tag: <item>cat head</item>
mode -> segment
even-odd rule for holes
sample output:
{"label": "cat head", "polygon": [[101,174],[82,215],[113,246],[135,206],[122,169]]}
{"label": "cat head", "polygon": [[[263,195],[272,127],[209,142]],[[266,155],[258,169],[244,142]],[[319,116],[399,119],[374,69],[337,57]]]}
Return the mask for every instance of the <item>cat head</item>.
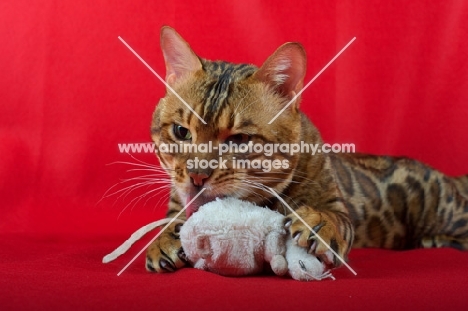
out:
{"label": "cat head", "polygon": [[[249,64],[237,64],[221,61],[211,61],[198,57],[183,38],[173,28],[165,27],[161,29],[161,46],[166,66],[167,92],[156,107],[152,122],[152,137],[158,149],[157,154],[161,164],[171,177],[175,192],[182,205],[186,204],[204,187],[204,191],[188,211],[188,216],[202,204],[219,197],[236,197],[261,204],[270,195],[265,189],[265,185],[281,192],[290,182],[300,155],[279,150],[279,144],[299,143],[301,136],[301,124],[303,117],[299,110],[300,96],[295,96],[302,90],[306,67],[306,57],[303,47],[297,43],[287,43],[278,48],[259,68]],[[240,152],[247,146],[251,147],[245,152]],[[264,147],[261,152],[259,145]],[[235,146],[244,148],[240,150]]]}

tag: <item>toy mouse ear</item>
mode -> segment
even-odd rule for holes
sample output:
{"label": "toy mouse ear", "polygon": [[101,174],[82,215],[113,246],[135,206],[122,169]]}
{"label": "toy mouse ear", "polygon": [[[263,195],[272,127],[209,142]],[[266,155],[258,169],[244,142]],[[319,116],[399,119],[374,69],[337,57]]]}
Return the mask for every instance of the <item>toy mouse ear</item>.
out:
{"label": "toy mouse ear", "polygon": [[197,237],[197,250],[201,258],[205,259],[212,255],[212,250],[210,240],[208,235],[201,235]]}

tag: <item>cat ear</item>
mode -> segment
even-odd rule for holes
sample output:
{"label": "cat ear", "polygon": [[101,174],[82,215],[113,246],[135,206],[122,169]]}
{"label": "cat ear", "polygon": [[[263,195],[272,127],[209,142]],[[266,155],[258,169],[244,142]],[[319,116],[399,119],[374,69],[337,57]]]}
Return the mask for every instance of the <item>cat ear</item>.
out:
{"label": "cat ear", "polygon": [[161,29],[160,43],[166,66],[166,81],[171,87],[180,78],[188,73],[197,71],[203,69],[200,60],[190,47],[188,43],[171,27],[166,26]]}
{"label": "cat ear", "polygon": [[305,51],[301,44],[297,43],[286,43],[280,47],[269,57],[255,74],[256,78],[270,85],[281,94],[291,100],[303,87],[303,82],[306,71],[306,65],[307,61]]}

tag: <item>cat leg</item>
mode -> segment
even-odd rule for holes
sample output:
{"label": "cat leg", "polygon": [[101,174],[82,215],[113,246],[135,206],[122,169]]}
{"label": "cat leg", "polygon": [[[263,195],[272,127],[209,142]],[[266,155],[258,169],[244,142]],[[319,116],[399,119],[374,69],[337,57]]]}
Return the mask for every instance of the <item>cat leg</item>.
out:
{"label": "cat leg", "polygon": [[148,247],[146,257],[146,269],[151,272],[156,272],[160,273],[165,272],[172,272],[185,266],[187,262],[185,254],[182,248],[179,233],[181,227],[181,223],[173,223]]}

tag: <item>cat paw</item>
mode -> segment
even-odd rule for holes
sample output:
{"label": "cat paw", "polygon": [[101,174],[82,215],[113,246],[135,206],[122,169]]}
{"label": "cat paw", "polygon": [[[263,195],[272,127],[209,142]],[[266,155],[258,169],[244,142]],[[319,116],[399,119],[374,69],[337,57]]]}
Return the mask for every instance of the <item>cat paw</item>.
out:
{"label": "cat paw", "polygon": [[159,273],[166,272],[172,272],[183,267],[188,263],[184,252],[181,246],[179,235],[180,228],[182,224],[178,223],[173,223],[148,247],[146,255],[146,270],[150,272],[155,272]]}
{"label": "cat paw", "polygon": [[294,214],[289,214],[285,221],[285,225],[289,230],[291,237],[295,240],[297,245],[304,248],[328,265],[332,265],[336,267],[340,266],[344,263],[329,249],[331,248],[343,261],[348,250],[347,243],[341,236],[335,223],[331,217],[325,213],[317,212],[309,207],[302,207],[295,211],[299,217]]}

